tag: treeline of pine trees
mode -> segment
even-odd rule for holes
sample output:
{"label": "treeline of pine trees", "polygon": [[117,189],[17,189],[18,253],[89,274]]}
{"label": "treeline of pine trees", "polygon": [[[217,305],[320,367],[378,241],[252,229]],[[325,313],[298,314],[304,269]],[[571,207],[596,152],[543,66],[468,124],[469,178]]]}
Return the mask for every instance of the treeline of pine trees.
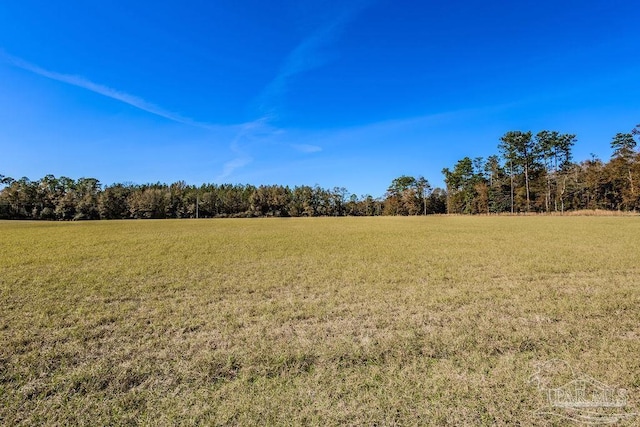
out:
{"label": "treeline of pine trees", "polygon": [[595,158],[576,163],[572,161],[572,148],[576,141],[575,135],[544,130],[534,135],[529,131],[509,131],[500,138],[499,155],[473,159],[466,157],[458,161],[452,169],[443,169],[447,189],[432,188],[424,177],[402,176],[393,180],[383,197],[375,198],[369,195],[358,196],[341,187],[331,189],[307,186],[208,184],[193,186],[181,181],[171,184],[116,184],[104,186],[95,178],[74,179],[48,175],[34,182],[25,177],[17,180],[0,175],[0,219],[84,220],[89,219],[251,217],[326,216],[422,215],[445,213],[478,214],[534,212],[560,212],[589,209],[634,211],[640,208],[640,154],[636,150],[636,138],[640,133],[640,124],[629,133],[619,133],[611,140],[612,156],[608,162]]}
{"label": "treeline of pine trees", "polygon": [[636,150],[636,138],[640,133],[640,124],[629,133],[617,133],[610,142],[612,151],[611,160],[605,162],[595,157],[579,162],[572,162],[572,148],[576,141],[575,135],[544,130],[533,135],[531,131],[510,131],[503,135],[498,146],[499,155],[473,159],[466,157],[458,161],[452,169],[446,168],[442,171],[445,177],[447,200],[447,212],[465,214],[539,212],[562,212],[570,210],[589,210],[593,209],[631,211],[640,210],[640,154]]}

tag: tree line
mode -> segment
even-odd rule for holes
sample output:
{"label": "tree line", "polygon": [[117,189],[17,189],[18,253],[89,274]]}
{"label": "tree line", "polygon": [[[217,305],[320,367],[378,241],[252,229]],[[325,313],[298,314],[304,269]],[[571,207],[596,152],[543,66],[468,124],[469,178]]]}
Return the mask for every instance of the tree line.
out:
{"label": "tree line", "polygon": [[508,131],[499,139],[498,154],[473,159],[466,157],[458,161],[452,169],[442,169],[447,189],[433,188],[424,177],[401,176],[393,180],[383,197],[358,196],[341,187],[327,189],[316,186],[304,186],[218,184],[188,185],[183,181],[140,185],[125,183],[104,186],[95,178],[74,179],[49,175],[35,181],[25,178],[16,179],[0,175],[0,219],[80,220],[157,218],[267,217],[413,215],[452,213],[463,214],[486,214],[532,212],[563,212],[569,210],[593,209],[634,211],[640,208],[640,154],[636,150],[636,139],[640,134],[640,124],[629,133],[618,133],[611,140],[612,156],[607,163],[595,157],[577,163],[572,161],[572,149],[577,140],[575,135],[543,130],[534,135],[531,131]]}
{"label": "tree line", "polygon": [[402,177],[395,180],[384,198],[374,198],[370,195],[357,196],[340,187],[325,189],[318,186],[294,186],[268,185],[204,184],[200,186],[187,185],[183,180],[170,184],[115,184],[103,187],[96,178],[81,178],[77,180],[49,175],[33,182],[25,177],[17,180],[0,175],[0,219],[81,220],[107,219],[249,217],[348,216],[399,215],[444,213],[446,196],[442,190],[432,190],[425,178]]}
{"label": "tree line", "polygon": [[561,212],[569,210],[610,210],[635,211],[640,208],[640,154],[636,150],[636,139],[640,134],[640,124],[628,133],[617,133],[610,142],[612,153],[610,160],[605,162],[592,155],[591,159],[578,162],[572,162],[572,148],[577,141],[576,135],[544,130],[534,134],[530,131],[509,131],[502,136],[498,145],[499,154],[471,159],[466,157],[458,161],[452,169],[444,168],[442,172],[445,177],[448,213],[476,214],[536,212],[540,213]]}

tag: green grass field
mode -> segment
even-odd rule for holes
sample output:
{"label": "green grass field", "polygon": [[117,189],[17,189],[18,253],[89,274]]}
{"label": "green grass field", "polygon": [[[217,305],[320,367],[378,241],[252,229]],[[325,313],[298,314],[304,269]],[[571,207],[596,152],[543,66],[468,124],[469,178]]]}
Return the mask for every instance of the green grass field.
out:
{"label": "green grass field", "polygon": [[[539,363],[557,358],[606,384],[629,392],[624,412],[640,412],[640,220],[636,217],[386,217],[356,218],[131,221],[71,223],[33,222],[0,222],[0,425],[566,425],[567,419],[535,413],[546,404],[545,395],[529,380]],[[640,423],[639,417],[618,425]]]}

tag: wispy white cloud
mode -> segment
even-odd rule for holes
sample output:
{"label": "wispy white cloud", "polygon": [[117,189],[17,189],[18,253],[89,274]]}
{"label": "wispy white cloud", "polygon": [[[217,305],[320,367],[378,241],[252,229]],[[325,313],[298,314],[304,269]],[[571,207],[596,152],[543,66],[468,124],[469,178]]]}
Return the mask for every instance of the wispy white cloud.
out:
{"label": "wispy white cloud", "polygon": [[268,124],[268,117],[262,117],[262,118],[243,124],[230,145],[230,150],[233,154],[234,158],[224,163],[221,173],[216,177],[216,181],[221,181],[226,179],[234,173],[238,169],[245,167],[253,161],[252,156],[248,154],[247,150],[248,146],[255,140],[275,132],[271,130]]}
{"label": "wispy white cloud", "polygon": [[226,179],[233,174],[234,171],[247,165],[252,162],[253,159],[250,157],[239,157],[225,163],[224,163],[222,172],[216,177],[216,181],[220,182]]}
{"label": "wispy white cloud", "polygon": [[[234,171],[247,165],[253,160],[247,153],[249,142],[258,140],[268,142],[285,132],[284,130],[270,125],[278,115],[282,96],[286,93],[288,84],[294,76],[321,66],[329,62],[331,56],[321,51],[337,39],[348,23],[352,21],[359,12],[374,0],[357,0],[357,1],[343,9],[341,13],[301,41],[287,56],[275,77],[265,86],[258,98],[258,102],[261,115],[258,119],[244,125],[231,145],[230,149],[240,155],[233,160],[225,164],[219,178],[225,178],[231,175]],[[289,144],[293,149],[305,153],[313,153],[323,150],[319,146],[307,144]]]}
{"label": "wispy white cloud", "polygon": [[314,153],[322,151],[322,149],[320,146],[308,144],[291,144],[291,147],[297,151],[304,153]]}
{"label": "wispy white cloud", "polygon": [[98,83],[93,82],[81,76],[60,73],[48,70],[33,64],[0,50],[0,58],[5,62],[22,69],[49,79],[61,82],[93,92],[129,105],[141,110],[172,121],[192,126],[204,128],[212,128],[213,125],[196,121],[173,112],[168,111],[141,98]]}
{"label": "wispy white cloud", "polygon": [[332,56],[326,53],[323,54],[322,49],[328,46],[337,39],[345,28],[370,1],[357,2],[346,8],[338,15],[304,39],[293,49],[285,59],[278,73],[264,89],[259,97],[260,107],[263,111],[273,114],[281,97],[286,92],[289,81],[295,76],[322,66],[331,61]]}

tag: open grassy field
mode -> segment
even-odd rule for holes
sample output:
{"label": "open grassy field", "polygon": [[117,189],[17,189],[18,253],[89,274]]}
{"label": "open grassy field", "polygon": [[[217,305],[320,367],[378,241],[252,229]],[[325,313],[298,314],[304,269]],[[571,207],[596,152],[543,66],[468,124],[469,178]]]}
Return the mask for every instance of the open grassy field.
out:
{"label": "open grassy field", "polygon": [[[566,425],[567,409],[556,408],[557,415],[542,416],[536,411],[548,404],[544,393],[530,380],[538,363],[560,360],[610,386],[627,390],[626,405],[615,412],[640,413],[640,219],[636,217],[387,217],[357,218],[126,221],[73,223],[0,222],[0,425]],[[618,425],[640,424],[640,416]]]}

